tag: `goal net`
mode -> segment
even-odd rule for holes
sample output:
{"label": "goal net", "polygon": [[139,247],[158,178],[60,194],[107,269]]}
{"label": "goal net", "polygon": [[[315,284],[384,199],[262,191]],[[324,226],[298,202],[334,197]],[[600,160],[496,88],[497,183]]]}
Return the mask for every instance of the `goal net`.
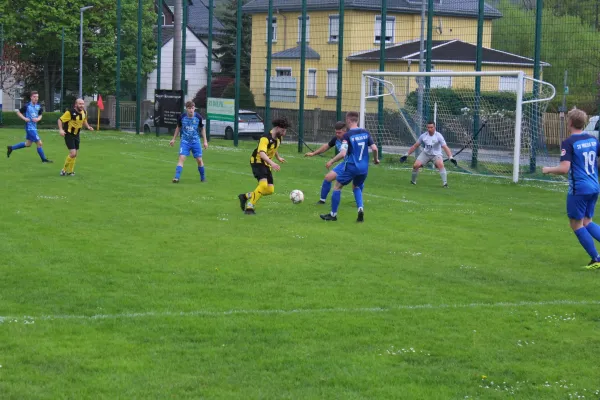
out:
{"label": "goal net", "polygon": [[388,154],[404,154],[426,128],[427,121],[434,121],[438,130],[444,137],[458,162],[458,170],[480,174],[510,177],[516,182],[521,179],[542,177],[541,167],[559,162],[559,145],[547,143],[544,126],[544,116],[548,104],[555,94],[555,89],[551,84],[525,76],[521,71],[473,72],[382,72],[364,71],[361,87],[360,119],[362,126],[371,132],[379,146]]}

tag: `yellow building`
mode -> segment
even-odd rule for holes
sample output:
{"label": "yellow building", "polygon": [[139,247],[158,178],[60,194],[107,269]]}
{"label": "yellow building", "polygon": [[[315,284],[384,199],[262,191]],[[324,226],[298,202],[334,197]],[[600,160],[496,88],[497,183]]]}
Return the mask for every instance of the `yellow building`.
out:
{"label": "yellow building", "polygon": [[[252,0],[244,6],[244,13],[252,15],[252,37],[250,89],[254,93],[257,106],[263,107],[265,103],[267,48],[267,26],[271,27],[273,34],[271,78],[271,108],[299,109],[299,98],[301,42],[301,0],[274,1],[273,21],[268,22],[268,0]],[[305,109],[336,110],[339,24],[338,0],[309,1],[306,25],[306,46]],[[344,29],[342,110],[358,109],[360,96],[361,72],[367,70],[379,71],[379,51],[381,36],[381,2],[361,2],[357,0],[347,0],[345,4]],[[437,71],[475,71],[478,0],[465,0],[461,2],[435,0],[435,9],[432,57],[433,69]],[[386,50],[385,71],[419,71],[419,42],[421,23],[420,0],[402,0],[388,5],[385,34]],[[502,16],[498,10],[486,4],[483,39],[483,71],[521,70],[530,76],[533,72],[533,60],[516,55],[491,49],[492,20]],[[497,77],[485,80],[484,90],[515,90],[514,78]],[[473,79],[442,78],[432,81],[432,87],[473,87]],[[415,82],[405,79],[397,82],[402,89],[396,88],[396,93],[405,93],[415,89]]]}

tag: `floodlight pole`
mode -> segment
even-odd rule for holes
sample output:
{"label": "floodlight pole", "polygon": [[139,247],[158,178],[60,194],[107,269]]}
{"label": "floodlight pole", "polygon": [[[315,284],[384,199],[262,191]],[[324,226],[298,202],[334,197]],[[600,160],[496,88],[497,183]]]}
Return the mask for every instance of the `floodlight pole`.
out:
{"label": "floodlight pole", "polygon": [[80,55],[79,66],[79,98],[83,98],[82,89],[82,80],[83,58],[83,12],[89,9],[93,8],[93,6],[86,6],[80,8],[80,46],[79,51]]}

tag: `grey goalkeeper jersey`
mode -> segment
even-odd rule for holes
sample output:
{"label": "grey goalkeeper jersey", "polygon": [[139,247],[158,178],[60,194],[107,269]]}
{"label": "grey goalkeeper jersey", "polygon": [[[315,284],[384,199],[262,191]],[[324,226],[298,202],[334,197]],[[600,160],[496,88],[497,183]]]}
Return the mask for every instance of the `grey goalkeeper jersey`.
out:
{"label": "grey goalkeeper jersey", "polygon": [[422,147],[425,154],[431,156],[442,156],[442,146],[446,144],[445,140],[441,133],[436,131],[432,136],[427,132],[421,134],[418,140]]}

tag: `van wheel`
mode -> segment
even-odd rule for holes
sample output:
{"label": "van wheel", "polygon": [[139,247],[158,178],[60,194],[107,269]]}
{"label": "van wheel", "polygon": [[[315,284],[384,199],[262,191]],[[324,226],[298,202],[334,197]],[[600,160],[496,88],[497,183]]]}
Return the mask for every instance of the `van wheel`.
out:
{"label": "van wheel", "polygon": [[150,132],[150,127],[147,125],[145,125],[143,129],[143,130],[145,134],[149,134]]}
{"label": "van wheel", "polygon": [[234,133],[232,128],[231,127],[227,127],[225,131],[225,139],[228,140],[233,140],[233,133]]}

